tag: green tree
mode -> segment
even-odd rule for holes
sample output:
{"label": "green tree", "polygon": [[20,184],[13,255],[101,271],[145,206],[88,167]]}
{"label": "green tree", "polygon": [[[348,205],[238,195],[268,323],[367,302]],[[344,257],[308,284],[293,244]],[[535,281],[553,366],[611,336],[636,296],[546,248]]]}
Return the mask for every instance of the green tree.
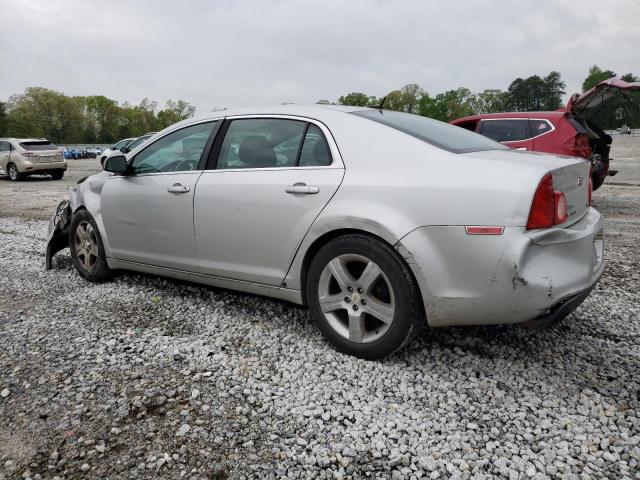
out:
{"label": "green tree", "polygon": [[346,95],[342,96],[338,99],[338,103],[342,105],[357,106],[368,106],[371,98],[367,94],[359,92],[351,92]]}
{"label": "green tree", "polygon": [[193,116],[195,112],[195,107],[182,100],[175,102],[169,99],[166,103],[165,109],[158,112],[157,117],[157,128],[162,129],[173,124]]}
{"label": "green tree", "polygon": [[543,80],[544,84],[543,89],[542,110],[548,111],[552,111],[556,110],[562,106],[562,98],[565,93],[566,84],[562,79],[560,73],[556,71],[551,71]]}
{"label": "green tree", "polygon": [[635,75],[631,73],[629,73],[622,75],[620,78],[625,81],[630,82],[636,82],[640,81],[640,78]]}
{"label": "green tree", "polygon": [[589,68],[589,72],[582,85],[583,92],[589,90],[595,86],[602,81],[616,76],[616,73],[611,70],[604,70],[600,69],[597,65],[594,65]]}
{"label": "green tree", "polygon": [[484,114],[489,113],[502,112],[507,109],[507,93],[499,89],[487,89],[475,95],[475,101],[473,105],[474,114]]}
{"label": "green tree", "polygon": [[8,118],[6,110],[6,103],[1,101],[0,102],[0,137],[3,137],[7,135],[8,125]]}

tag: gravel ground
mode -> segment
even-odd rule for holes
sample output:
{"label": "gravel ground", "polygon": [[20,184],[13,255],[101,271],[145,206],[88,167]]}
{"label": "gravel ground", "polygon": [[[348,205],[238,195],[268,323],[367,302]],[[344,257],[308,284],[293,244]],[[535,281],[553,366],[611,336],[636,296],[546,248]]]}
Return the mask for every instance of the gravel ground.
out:
{"label": "gravel ground", "polygon": [[[0,478],[366,478],[640,478],[640,303],[637,297],[640,285],[640,188],[634,178],[640,168],[640,137],[613,144],[622,173],[596,193],[594,203],[607,216],[607,267],[598,288],[574,314],[552,329],[531,336],[517,327],[450,328],[430,331],[402,351],[380,362],[368,362],[337,353],[316,332],[305,309],[262,298],[133,274],[121,274],[111,283],[91,285],[75,274],[67,251],[57,255],[53,271],[43,271],[46,222],[36,219],[48,214],[56,202],[38,212],[37,193],[30,194],[26,209],[0,210],[0,372]],[[31,193],[46,180],[22,184]],[[53,190],[42,195],[45,202],[59,194]],[[0,179],[0,197],[8,186]]]}

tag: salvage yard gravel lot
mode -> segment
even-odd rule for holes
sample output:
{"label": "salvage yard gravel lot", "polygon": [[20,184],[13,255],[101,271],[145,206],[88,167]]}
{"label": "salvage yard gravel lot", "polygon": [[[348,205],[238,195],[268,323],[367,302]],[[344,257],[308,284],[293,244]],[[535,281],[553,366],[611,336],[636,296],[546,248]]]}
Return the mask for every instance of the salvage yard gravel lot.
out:
{"label": "salvage yard gravel lot", "polygon": [[612,167],[621,171],[594,194],[594,204],[606,217],[606,267],[603,278],[588,300],[561,324],[533,335],[515,326],[452,328],[427,331],[407,348],[379,362],[365,361],[334,352],[312,325],[307,310],[280,301],[124,272],[106,284],[90,284],[77,276],[67,250],[57,255],[52,271],[44,271],[46,221],[69,184],[99,168],[98,160],[71,161],[65,180],[31,179],[16,184],[0,178],[0,478],[433,478],[640,478],[640,137],[614,137]]}

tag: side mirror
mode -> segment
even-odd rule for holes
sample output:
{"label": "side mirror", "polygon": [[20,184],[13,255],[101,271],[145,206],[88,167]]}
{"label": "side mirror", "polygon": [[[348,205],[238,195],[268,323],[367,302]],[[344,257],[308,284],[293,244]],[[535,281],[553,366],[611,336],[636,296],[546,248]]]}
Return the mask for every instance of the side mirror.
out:
{"label": "side mirror", "polygon": [[127,172],[128,166],[126,157],[123,155],[116,155],[106,159],[104,166],[104,170],[110,172],[120,174],[124,174]]}
{"label": "side mirror", "polygon": [[127,153],[127,149],[126,146],[124,146],[120,148],[119,151],[121,151],[123,153]]}

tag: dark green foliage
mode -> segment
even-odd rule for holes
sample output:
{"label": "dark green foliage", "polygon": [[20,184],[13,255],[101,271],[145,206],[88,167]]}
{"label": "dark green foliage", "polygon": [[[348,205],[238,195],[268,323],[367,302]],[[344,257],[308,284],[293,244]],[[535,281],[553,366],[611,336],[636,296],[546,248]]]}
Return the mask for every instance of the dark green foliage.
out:
{"label": "dark green foliage", "polygon": [[597,65],[592,65],[589,69],[588,75],[583,82],[582,87],[583,92],[589,90],[595,86],[602,81],[616,76],[616,73],[611,70],[604,70],[600,69]]}
{"label": "dark green foliage", "polygon": [[0,136],[27,137],[43,137],[57,143],[112,143],[122,138],[139,136],[150,131],[157,131],[186,118],[193,116],[196,108],[181,100],[176,102],[168,100],[164,109],[157,112],[157,103],[145,98],[138,106],[132,106],[126,103],[121,106],[115,101],[103,96],[69,97],[59,92],[39,87],[30,87],[22,94],[11,96],[6,104],[0,102]]}

